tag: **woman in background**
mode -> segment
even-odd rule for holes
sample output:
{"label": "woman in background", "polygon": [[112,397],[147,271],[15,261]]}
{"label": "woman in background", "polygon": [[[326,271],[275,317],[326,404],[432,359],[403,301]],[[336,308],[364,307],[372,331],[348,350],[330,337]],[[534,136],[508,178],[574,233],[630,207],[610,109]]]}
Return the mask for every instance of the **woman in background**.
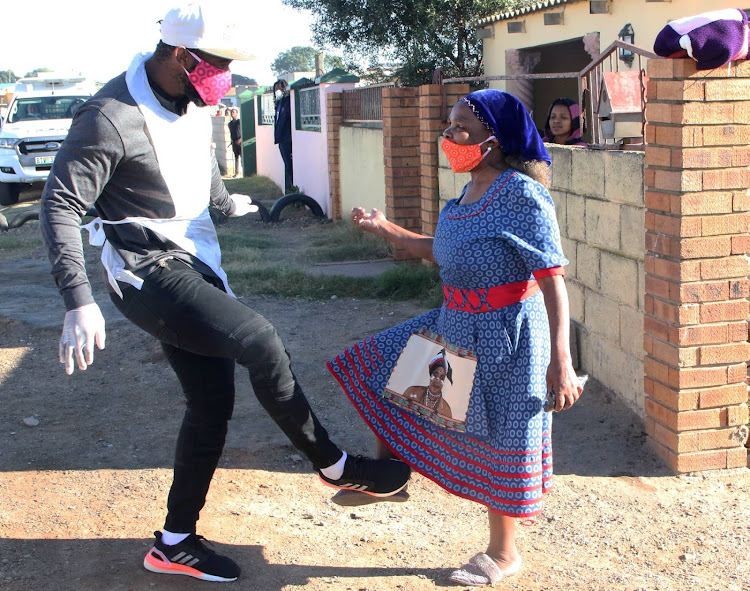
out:
{"label": "woman in background", "polygon": [[563,97],[555,100],[551,105],[545,125],[544,142],[573,146],[581,146],[586,147],[587,145],[581,138],[580,121],[580,109],[577,103],[569,98]]}

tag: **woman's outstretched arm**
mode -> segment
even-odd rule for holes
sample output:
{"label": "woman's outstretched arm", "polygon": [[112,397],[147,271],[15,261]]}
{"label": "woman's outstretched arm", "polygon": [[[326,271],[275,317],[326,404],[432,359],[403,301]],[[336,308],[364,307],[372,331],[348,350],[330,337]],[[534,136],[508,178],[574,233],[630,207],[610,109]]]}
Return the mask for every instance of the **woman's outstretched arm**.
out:
{"label": "woman's outstretched arm", "polygon": [[387,220],[384,214],[375,208],[369,214],[363,208],[353,208],[352,213],[352,221],[361,229],[384,238],[397,247],[405,250],[413,257],[435,262],[432,251],[433,238],[415,233],[405,229]]}

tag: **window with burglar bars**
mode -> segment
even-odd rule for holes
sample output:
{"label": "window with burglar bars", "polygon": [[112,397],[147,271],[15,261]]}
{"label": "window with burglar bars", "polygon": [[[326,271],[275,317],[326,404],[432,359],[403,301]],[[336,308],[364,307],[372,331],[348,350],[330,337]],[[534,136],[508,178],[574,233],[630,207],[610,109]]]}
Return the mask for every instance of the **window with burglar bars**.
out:
{"label": "window with burglar bars", "polygon": [[297,122],[297,129],[309,131],[321,131],[320,100],[320,88],[316,86],[309,88],[301,89],[295,92],[296,102]]}
{"label": "window with burglar bars", "polygon": [[392,84],[387,84],[383,85],[376,85],[347,90],[343,91],[343,120],[355,122],[360,121],[382,121],[382,94],[383,88],[394,85]]}
{"label": "window with burglar bars", "polygon": [[274,125],[275,113],[274,95],[269,93],[260,95],[259,100],[259,124],[264,125]]}

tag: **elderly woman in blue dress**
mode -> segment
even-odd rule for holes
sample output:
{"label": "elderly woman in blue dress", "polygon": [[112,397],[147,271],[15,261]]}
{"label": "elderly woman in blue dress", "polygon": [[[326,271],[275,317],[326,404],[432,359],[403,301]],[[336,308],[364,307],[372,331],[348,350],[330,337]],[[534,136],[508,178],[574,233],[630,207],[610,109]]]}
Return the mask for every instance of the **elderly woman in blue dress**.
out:
{"label": "elderly woman in blue dress", "polygon": [[[564,278],[565,259],[552,200],[548,192],[550,158],[528,112],[513,95],[490,89],[471,93],[454,105],[443,138],[443,149],[454,172],[470,172],[471,178],[459,198],[449,201],[441,212],[434,237],[423,236],[395,226],[380,211],[353,210],[352,219],[361,229],[384,237],[395,245],[439,265],[445,297],[443,306],[362,341],[329,362],[329,368],[378,439],[380,455],[390,454],[454,494],[489,507],[489,544],[451,575],[451,581],[466,585],[488,585],[520,572],[522,561],[515,542],[516,519],[530,519],[542,512],[542,495],[550,489],[552,475],[551,414],[542,409],[548,390],[555,390],[555,411],[569,409],[583,391],[574,371],[569,348],[569,310]],[[440,335],[441,342],[471,352],[477,361],[469,396],[464,430],[450,429],[389,401],[382,393],[410,337],[421,330]]]}

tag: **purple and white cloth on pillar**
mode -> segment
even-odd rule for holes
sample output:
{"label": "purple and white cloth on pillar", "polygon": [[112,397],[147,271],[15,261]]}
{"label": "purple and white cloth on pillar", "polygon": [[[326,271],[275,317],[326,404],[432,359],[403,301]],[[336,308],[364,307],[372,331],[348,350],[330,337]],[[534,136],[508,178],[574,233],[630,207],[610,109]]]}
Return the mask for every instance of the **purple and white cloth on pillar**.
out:
{"label": "purple and white cloth on pillar", "polygon": [[669,22],[657,36],[654,45],[654,52],[660,56],[670,58],[690,57],[696,61],[698,70],[713,69],[724,65],[733,60],[743,60],[748,58],[748,18],[745,12],[739,9],[722,9],[684,18]]}

